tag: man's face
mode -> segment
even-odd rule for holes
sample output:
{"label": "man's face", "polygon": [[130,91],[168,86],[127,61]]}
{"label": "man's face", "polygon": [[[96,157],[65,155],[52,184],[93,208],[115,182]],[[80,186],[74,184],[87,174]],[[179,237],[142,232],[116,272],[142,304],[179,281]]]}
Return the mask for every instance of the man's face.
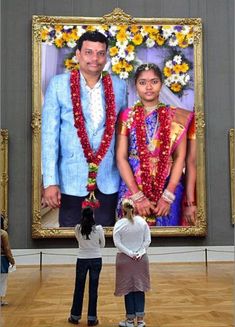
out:
{"label": "man's face", "polygon": [[88,75],[100,75],[106,63],[107,56],[106,55],[106,44],[104,43],[88,41],[84,41],[81,50],[77,50],[76,53],[77,59],[78,59],[81,72]]}

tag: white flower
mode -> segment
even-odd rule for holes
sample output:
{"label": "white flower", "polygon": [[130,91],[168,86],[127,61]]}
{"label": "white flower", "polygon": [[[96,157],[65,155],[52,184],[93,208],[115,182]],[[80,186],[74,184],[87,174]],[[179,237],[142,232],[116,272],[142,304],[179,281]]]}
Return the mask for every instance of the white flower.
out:
{"label": "white flower", "polygon": [[162,29],[163,33],[163,37],[166,39],[170,37],[172,35],[173,31],[173,27],[169,26],[165,27],[167,26],[164,27],[163,25]]}
{"label": "white flower", "polygon": [[77,30],[77,34],[79,38],[84,32],[85,34],[86,30],[81,26],[77,26],[76,28]]}
{"label": "white flower", "polygon": [[126,53],[124,48],[120,48],[118,52],[118,56],[121,58],[125,58],[126,57]]}
{"label": "white flower", "polygon": [[179,75],[178,74],[174,74],[170,77],[172,78],[172,82],[176,82],[175,83],[179,82]]}
{"label": "white flower", "polygon": [[168,60],[165,65],[167,67],[171,69],[172,69],[174,65],[173,64],[172,60]]}
{"label": "white flower", "polygon": [[112,57],[111,61],[112,65],[115,65],[119,63],[120,59],[118,56],[114,56],[116,57]]}
{"label": "white flower", "polygon": [[63,34],[59,31],[58,33],[57,31],[55,35],[56,37],[58,39],[62,38]]}
{"label": "white flower", "polygon": [[75,45],[77,45],[75,41],[69,41],[68,43],[67,41],[67,45],[69,48],[73,48],[77,46]]}
{"label": "white flower", "polygon": [[110,27],[109,32],[111,36],[115,36],[117,31],[117,27],[118,26],[114,25]]}
{"label": "white flower", "polygon": [[185,78],[185,74],[181,75],[179,75],[179,83],[184,86],[186,85]]}
{"label": "white flower", "polygon": [[183,25],[183,27],[181,31],[181,33],[185,35],[189,33],[190,29],[191,28],[187,25]]}
{"label": "white flower", "polygon": [[121,72],[119,76],[121,79],[127,79],[129,75],[128,72]]}
{"label": "white flower", "polygon": [[72,62],[77,63],[79,62],[77,58],[77,56],[73,56],[72,58]]}
{"label": "white flower", "polygon": [[72,25],[68,26],[70,25],[65,25],[63,26],[64,30],[74,29],[73,28],[73,26]]}
{"label": "white flower", "polygon": [[164,80],[164,84],[169,87],[170,87],[171,83],[169,79],[170,78],[168,78]]}
{"label": "white flower", "polygon": [[98,25],[97,28],[98,32],[99,32],[104,35],[106,36],[106,32],[104,28],[101,27],[103,26]]}
{"label": "white flower", "polygon": [[155,45],[155,41],[150,38],[147,38],[146,42],[146,46],[149,48],[151,48]]}
{"label": "white flower", "polygon": [[193,37],[190,37],[188,40],[189,45],[190,44],[193,44],[194,40]]}
{"label": "white flower", "polygon": [[175,55],[173,59],[173,62],[176,62],[177,64],[181,64],[182,60],[182,57],[179,55]]}
{"label": "white flower", "polygon": [[129,62],[134,60],[135,56],[134,52],[130,52],[126,55],[125,59]]}
{"label": "white flower", "polygon": [[126,48],[126,47],[128,44],[128,40],[124,40],[126,41],[118,41],[116,42],[116,46],[120,48]]}
{"label": "white flower", "polygon": [[188,83],[190,79],[190,75],[189,74],[185,74],[185,82]]}
{"label": "white flower", "polygon": [[140,29],[140,33],[143,37],[147,35],[148,34],[147,31],[142,28]]}
{"label": "white flower", "polygon": [[178,41],[175,36],[172,36],[169,40],[169,45],[172,46],[176,46],[178,43]]}

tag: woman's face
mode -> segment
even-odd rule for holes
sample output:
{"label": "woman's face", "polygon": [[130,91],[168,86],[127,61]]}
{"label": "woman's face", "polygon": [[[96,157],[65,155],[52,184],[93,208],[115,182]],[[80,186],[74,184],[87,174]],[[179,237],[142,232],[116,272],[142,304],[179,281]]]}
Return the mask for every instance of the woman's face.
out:
{"label": "woman's face", "polygon": [[160,78],[157,76],[153,69],[149,69],[151,70],[146,70],[142,71],[136,81],[136,86],[137,92],[141,100],[145,105],[148,104],[150,105],[155,104],[158,100],[159,95],[162,85]]}

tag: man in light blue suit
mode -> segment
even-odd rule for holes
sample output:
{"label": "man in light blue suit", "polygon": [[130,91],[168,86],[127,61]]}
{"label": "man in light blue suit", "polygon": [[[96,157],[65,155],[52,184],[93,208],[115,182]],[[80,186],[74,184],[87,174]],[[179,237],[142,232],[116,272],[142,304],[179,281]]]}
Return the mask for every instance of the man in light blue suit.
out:
{"label": "man in light blue suit", "polygon": [[[88,174],[88,165],[87,156],[84,150],[84,140],[78,136],[74,118],[74,108],[73,95],[71,91],[71,72],[52,77],[45,96],[42,114],[42,163],[44,194],[45,203],[52,208],[59,208],[59,227],[71,227],[80,222],[82,203],[88,194],[87,188]],[[106,63],[107,57],[108,40],[104,35],[96,31],[84,33],[78,41],[76,55],[78,59],[80,75],[78,89],[86,132],[91,149],[95,153],[102,144],[107,118],[106,112],[109,108],[104,91],[104,84],[101,74]],[[113,226],[115,221],[115,212],[117,201],[117,193],[119,185],[119,175],[115,160],[115,131],[113,131],[107,150],[99,165],[96,180],[97,188],[94,195],[100,202],[100,207],[95,211],[96,223],[105,226]],[[114,94],[115,98],[113,109],[116,113],[116,118],[121,110],[126,107],[126,83],[116,76],[112,76],[111,90]]]}

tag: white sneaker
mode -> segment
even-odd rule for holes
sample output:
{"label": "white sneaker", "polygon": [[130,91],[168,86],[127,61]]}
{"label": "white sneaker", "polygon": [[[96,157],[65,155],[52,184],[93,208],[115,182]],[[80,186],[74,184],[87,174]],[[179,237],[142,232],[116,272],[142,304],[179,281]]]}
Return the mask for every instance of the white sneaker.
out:
{"label": "white sneaker", "polygon": [[144,321],[141,321],[137,322],[137,327],[145,327],[146,325]]}
{"label": "white sneaker", "polygon": [[134,321],[128,320],[123,321],[119,322],[119,327],[134,327]]}

